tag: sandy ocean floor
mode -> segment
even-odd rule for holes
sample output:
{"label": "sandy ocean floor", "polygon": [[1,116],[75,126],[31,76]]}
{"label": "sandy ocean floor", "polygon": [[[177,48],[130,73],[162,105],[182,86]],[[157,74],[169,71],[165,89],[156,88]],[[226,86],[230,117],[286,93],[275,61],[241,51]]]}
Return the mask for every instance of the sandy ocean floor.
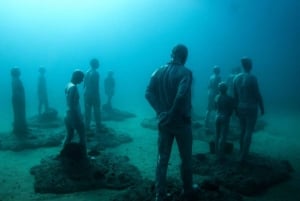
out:
{"label": "sandy ocean floor", "polygon": [[[249,197],[244,199],[247,201],[300,201],[300,176],[299,172],[300,168],[300,113],[282,112],[268,114],[264,117],[268,124],[264,131],[255,134],[253,140],[252,151],[266,154],[281,159],[288,159],[294,167],[295,171],[292,176],[292,179],[284,183],[277,185],[264,194],[257,197]],[[20,152],[0,151],[0,201],[38,201],[42,200],[65,201],[73,200],[74,201],[98,200],[105,201],[110,199],[114,195],[120,192],[109,190],[100,190],[70,194],[63,195],[41,194],[34,193],[33,185],[34,179],[29,172],[30,168],[35,165],[45,156],[56,154],[60,151],[60,146],[53,148],[44,148],[33,150],[28,150]],[[136,165],[141,171],[143,176],[152,179],[154,178],[154,174],[156,159],[156,148],[157,132],[142,128],[140,124],[142,116],[122,122],[112,122],[106,123],[107,126],[112,127],[118,130],[125,131],[133,137],[134,141],[132,143],[122,145],[116,148],[105,150],[117,154],[127,155],[130,159],[132,164]],[[169,168],[169,175],[173,175],[179,177],[179,161],[177,148],[174,145]],[[193,146],[193,153],[203,153],[208,151],[207,143],[195,140]],[[3,132],[8,130],[2,130],[2,128],[7,129],[7,124],[0,128]]]}

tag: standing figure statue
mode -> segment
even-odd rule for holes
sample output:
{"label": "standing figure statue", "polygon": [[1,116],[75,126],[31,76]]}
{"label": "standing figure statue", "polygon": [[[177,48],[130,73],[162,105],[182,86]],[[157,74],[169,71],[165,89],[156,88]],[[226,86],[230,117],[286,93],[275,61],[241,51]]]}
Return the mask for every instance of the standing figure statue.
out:
{"label": "standing figure statue", "polygon": [[211,114],[215,109],[215,98],[218,93],[218,85],[221,81],[220,71],[220,67],[218,66],[214,66],[213,69],[213,74],[210,76],[208,88],[208,104],[206,113],[205,118],[205,127],[208,131],[210,129],[211,121]]}
{"label": "standing figure statue", "polygon": [[192,139],[191,116],[191,98],[192,72],[187,68],[185,66],[188,54],[188,50],[186,46],[180,44],[174,47],[171,54],[172,60],[165,65],[157,69],[152,75],[146,91],[146,98],[156,113],[158,118],[158,128],[159,132],[158,141],[158,158],[156,170],[156,185],[155,183],[156,194],[155,201],[161,201],[165,200],[167,183],[166,182],[167,170],[173,143],[176,140],[181,160],[181,177],[183,185],[183,193],[182,195],[184,200],[193,200],[192,169]]}
{"label": "standing figure statue", "polygon": [[228,95],[232,97],[234,96],[234,80],[236,76],[240,73],[241,73],[241,69],[240,66],[236,66],[238,67],[232,68],[231,72],[226,81],[227,87],[228,87],[227,92]]}
{"label": "standing figure statue", "polygon": [[93,109],[95,123],[96,125],[96,131],[100,132],[101,128],[101,112],[100,110],[101,104],[100,100],[99,83],[100,76],[97,70],[99,67],[99,61],[96,59],[92,59],[90,62],[90,68],[87,72],[84,81],[84,96],[85,112],[85,116],[86,130],[90,130],[91,117],[92,111]]}
{"label": "standing figure statue", "polygon": [[38,85],[37,91],[38,95],[38,113],[40,117],[43,113],[43,108],[44,106],[44,111],[45,113],[48,109],[48,98],[47,89],[46,80],[45,76],[46,70],[44,67],[40,67],[39,70]]}
{"label": "standing figure statue", "polygon": [[242,68],[244,72],[239,74],[234,80],[234,97],[237,104],[237,115],[240,121],[240,127],[241,131],[240,140],[240,158],[241,162],[244,161],[249,153],[252,137],[255,127],[257,119],[258,113],[258,108],[260,108],[261,114],[264,115],[264,106],[262,97],[259,88],[258,82],[256,76],[251,74],[252,66],[252,59],[245,57],[241,59]]}
{"label": "standing figure statue", "polygon": [[19,137],[23,137],[28,133],[28,129],[26,119],[26,109],[25,92],[23,84],[20,78],[21,73],[19,67],[15,67],[11,69],[12,83],[12,104],[14,117],[13,126],[13,133]]}
{"label": "standing figure statue", "polygon": [[74,136],[75,130],[79,136],[80,144],[85,152],[85,156],[86,154],[86,138],[83,119],[80,106],[80,102],[79,100],[80,98],[77,86],[79,84],[83,81],[84,75],[84,73],[80,70],[75,70],[72,75],[71,80],[65,89],[65,93],[67,105],[67,109],[65,119],[65,124],[67,132],[67,135],[65,139],[63,144],[63,148],[67,147],[65,146],[69,144],[70,144]]}
{"label": "standing figure statue", "polygon": [[215,101],[216,107],[216,132],[215,145],[215,149],[217,156],[220,160],[224,158],[225,145],[227,138],[229,130],[230,118],[235,108],[235,104],[233,98],[227,95],[227,86],[225,82],[220,82],[218,86],[219,92],[219,93],[216,97]]}
{"label": "standing figure statue", "polygon": [[[236,76],[240,73],[241,73],[241,67],[239,66],[232,68],[231,72],[226,81],[227,87],[228,87],[227,92],[227,93],[230,97],[234,97],[234,80]],[[230,126],[230,130],[234,131],[235,129],[239,127],[239,122],[238,118],[234,112],[233,115],[231,117]]]}
{"label": "standing figure statue", "polygon": [[112,109],[112,96],[114,95],[115,91],[115,80],[113,76],[113,72],[111,71],[109,71],[109,72],[106,78],[105,77],[104,85],[105,93],[107,97],[107,103],[105,104],[105,108],[109,111],[113,110]]}

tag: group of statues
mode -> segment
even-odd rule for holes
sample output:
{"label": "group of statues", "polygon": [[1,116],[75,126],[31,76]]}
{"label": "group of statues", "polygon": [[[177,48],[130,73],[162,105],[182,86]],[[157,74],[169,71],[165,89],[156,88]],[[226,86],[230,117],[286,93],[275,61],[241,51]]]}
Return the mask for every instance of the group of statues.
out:
{"label": "group of statues", "polygon": [[[67,86],[65,90],[66,99],[67,103],[67,110],[65,119],[65,123],[67,130],[67,135],[64,142],[64,147],[72,141],[74,135],[74,131],[78,132],[79,138],[79,142],[85,152],[86,152],[86,137],[85,132],[90,130],[91,119],[92,111],[93,111],[96,128],[96,132],[100,134],[102,125],[101,122],[101,106],[99,88],[99,73],[97,70],[99,67],[99,61],[96,59],[92,59],[90,62],[90,68],[85,74],[80,70],[75,70],[72,75],[71,80]],[[111,102],[112,97],[114,94],[115,82],[113,77],[113,73],[109,72],[104,85],[106,94],[108,97],[107,105],[112,109]],[[85,121],[83,120],[81,111],[80,107],[79,96],[79,92],[76,86],[82,82],[84,82],[84,94],[85,116]]]}
{"label": "group of statues", "polygon": [[[182,200],[192,201],[196,191],[197,186],[193,185],[192,170],[192,143],[191,112],[192,108],[191,97],[191,88],[193,79],[192,72],[185,65],[188,55],[188,50],[185,45],[179,44],[173,48],[171,55],[171,61],[156,70],[152,75],[146,91],[146,98],[156,113],[158,118],[158,158],[156,170],[156,181],[155,185],[156,193],[155,201],[161,201],[165,200],[166,194],[166,181],[167,169],[174,139],[176,140],[181,160],[181,175],[183,186]],[[264,107],[257,80],[255,76],[251,74],[252,62],[250,58],[245,57],[240,60],[244,71],[239,74],[235,68],[227,83],[223,82],[220,76],[220,69],[217,65],[213,69],[213,74],[209,80],[208,106],[205,121],[205,126],[209,125],[211,118],[211,112],[216,109],[215,128],[215,148],[217,156],[221,160],[224,156],[224,146],[228,133],[232,113],[235,112],[240,121],[240,127],[241,131],[240,140],[240,155],[239,161],[242,162],[248,157],[253,132],[257,118],[258,108],[260,108],[261,114],[264,114]]]}
{"label": "group of statues", "polygon": [[[65,143],[69,142],[72,138],[75,129],[79,133],[84,133],[85,131],[90,129],[91,116],[93,111],[97,132],[101,129],[101,121],[99,85],[99,74],[97,70],[99,67],[99,61],[93,58],[90,62],[90,68],[85,75],[81,70],[75,70],[72,75],[70,83],[67,86],[65,92],[68,108],[66,113],[65,122],[68,134],[65,140]],[[12,95],[13,117],[13,133],[19,137],[25,137],[30,133],[28,127],[26,119],[26,102],[24,86],[20,78],[21,73],[19,67],[14,67],[11,69],[12,83]],[[38,69],[39,74],[37,86],[38,104],[38,115],[39,117],[46,113],[50,110],[48,100],[47,84],[45,74],[46,70],[43,66]],[[111,100],[115,90],[115,81],[113,76],[113,72],[110,71],[104,83],[105,91],[108,98],[106,105],[110,108],[112,108]],[[81,110],[80,112],[79,95],[76,85],[81,83],[84,80],[84,94],[85,116],[85,120],[83,120]],[[84,145],[84,136],[81,141]]]}
{"label": "group of statues", "polygon": [[213,75],[210,77],[208,91],[208,105],[205,120],[205,126],[208,131],[211,124],[211,112],[216,110],[215,126],[214,124],[216,134],[215,143],[215,149],[219,158],[223,158],[223,154],[224,147],[228,134],[233,112],[239,120],[241,133],[240,138],[240,148],[241,152],[240,159],[242,162],[246,157],[248,155],[251,142],[252,134],[255,128],[255,125],[257,120],[258,108],[260,109],[262,116],[264,113],[264,106],[257,79],[254,75],[251,74],[252,66],[252,60],[246,57],[241,59],[241,63],[243,70],[242,74],[238,67],[232,69],[232,72],[225,83],[223,82],[220,75],[220,66],[214,66],[213,71]]}
{"label": "group of statues", "polygon": [[[191,88],[193,80],[193,72],[185,66],[188,56],[188,49],[185,45],[179,44],[172,49],[170,62],[157,69],[153,74],[146,89],[145,97],[156,113],[158,120],[158,157],[156,171],[156,178],[155,189],[156,195],[155,200],[160,201],[164,200],[166,195],[166,178],[168,165],[174,139],[177,143],[181,160],[181,176],[183,184],[183,193],[182,195],[185,200],[193,200],[193,192],[195,192],[192,175],[192,121],[191,117],[192,109],[192,92]],[[230,124],[230,120],[233,113],[239,118],[240,122],[241,135],[240,140],[240,161],[245,160],[249,152],[251,140],[258,114],[258,108],[260,108],[262,114],[264,114],[264,107],[257,80],[255,76],[251,74],[252,64],[252,60],[246,57],[241,59],[241,64],[244,72],[239,73],[237,69],[234,70],[227,83],[223,82],[220,76],[220,68],[215,66],[209,82],[208,106],[204,125],[208,126],[211,120],[211,112],[216,109],[215,128],[216,139],[215,144],[218,158],[223,158],[224,144],[226,141]],[[64,121],[67,133],[64,143],[64,147],[71,142],[75,132],[79,134],[79,143],[86,151],[86,131],[90,129],[92,111],[93,113],[97,132],[101,132],[101,116],[99,86],[99,74],[97,70],[100,65],[97,59],[90,60],[90,69],[85,73],[78,69],[73,72],[70,81],[65,89],[65,93],[67,105],[67,109]],[[28,132],[26,123],[25,102],[25,94],[23,85],[20,79],[20,70],[17,68],[11,68],[12,82],[12,102],[14,113],[14,121],[13,132],[18,135],[21,135]],[[38,92],[39,98],[38,113],[40,115],[49,108],[48,103],[47,91],[44,68],[39,68],[40,75],[38,83]],[[104,107],[107,109],[112,109],[111,99],[114,94],[115,82],[113,76],[113,72],[109,72],[104,87],[108,100]],[[83,82],[84,86],[84,100],[85,116],[83,117],[80,106],[80,95],[77,86]]]}

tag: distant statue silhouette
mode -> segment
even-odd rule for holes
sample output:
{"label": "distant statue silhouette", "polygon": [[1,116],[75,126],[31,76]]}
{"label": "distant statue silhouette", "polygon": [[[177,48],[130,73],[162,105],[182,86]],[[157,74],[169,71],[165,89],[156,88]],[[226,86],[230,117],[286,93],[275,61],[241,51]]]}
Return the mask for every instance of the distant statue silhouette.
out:
{"label": "distant statue silhouette", "polygon": [[216,116],[215,121],[216,129],[215,146],[215,150],[217,155],[219,159],[224,159],[225,145],[229,131],[230,118],[235,108],[235,104],[234,100],[231,96],[227,95],[227,86],[225,82],[220,82],[218,86],[219,92],[215,99],[216,111]]}
{"label": "distant statue silhouette", "polygon": [[104,82],[105,93],[107,97],[107,103],[105,105],[106,110],[112,110],[112,97],[114,96],[115,90],[115,80],[113,76],[113,72],[111,71],[110,71],[107,76]]}
{"label": "distant statue silhouette", "polygon": [[208,129],[210,128],[211,122],[211,113],[216,109],[215,106],[215,98],[218,93],[218,85],[221,81],[220,71],[220,67],[218,66],[214,66],[213,69],[213,74],[210,76],[208,88],[208,103],[207,110],[205,118],[205,128]]}
{"label": "distant statue silhouette", "polygon": [[262,96],[260,92],[258,82],[256,76],[251,74],[252,66],[252,59],[245,57],[241,59],[241,63],[244,71],[234,78],[234,97],[237,104],[237,115],[240,120],[241,133],[240,140],[240,160],[243,161],[245,160],[249,153],[252,137],[256,123],[258,114],[258,108],[260,109],[261,115],[264,115],[264,106]]}
{"label": "distant statue silhouette", "polygon": [[12,83],[12,103],[14,119],[13,124],[13,133],[19,136],[24,136],[28,132],[26,120],[26,111],[25,92],[24,87],[22,82],[20,78],[21,73],[19,67],[15,67],[11,69]]}
{"label": "distant statue silhouette", "polygon": [[99,83],[100,76],[97,70],[99,67],[99,61],[96,59],[92,59],[90,62],[90,67],[91,67],[87,72],[84,79],[84,93],[85,113],[85,117],[86,129],[88,130],[90,129],[91,117],[92,109],[94,113],[94,118],[96,126],[96,130],[100,131],[101,125],[101,113],[100,108],[101,104],[100,100]]}
{"label": "distant statue silhouette", "polygon": [[39,70],[38,85],[37,89],[38,99],[38,112],[39,116],[41,116],[43,112],[42,113],[42,109],[44,106],[44,111],[45,113],[48,109],[48,98],[46,82],[45,74],[46,70],[44,67],[40,67]]}

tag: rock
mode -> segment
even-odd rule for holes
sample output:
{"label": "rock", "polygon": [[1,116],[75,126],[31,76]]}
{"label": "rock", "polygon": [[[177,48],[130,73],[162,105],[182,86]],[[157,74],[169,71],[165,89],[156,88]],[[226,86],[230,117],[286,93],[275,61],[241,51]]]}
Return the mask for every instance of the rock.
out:
{"label": "rock", "polygon": [[55,157],[53,156],[43,159],[39,165],[32,167],[30,171],[32,175],[34,175],[35,180],[34,187],[35,192],[40,193],[51,193],[60,194],[91,190],[103,188],[118,189],[124,189],[137,183],[142,179],[139,170],[134,166],[129,163],[128,157],[110,155],[103,153],[97,157],[93,158],[87,157],[84,156],[80,145],[74,143],[67,147],[60,155]]}
{"label": "rock", "polygon": [[21,138],[9,132],[7,133],[1,133],[0,136],[0,150],[23,151],[21,150],[30,149],[34,149],[42,147],[52,147],[60,145],[65,135],[65,129],[63,128],[43,129],[39,128],[33,128],[35,129],[30,129],[30,133],[26,136]]}
{"label": "rock", "polygon": [[[142,182],[129,188],[129,189],[110,200],[115,201],[150,201],[154,200],[155,196],[155,185],[153,181],[147,180],[143,180]],[[192,200],[211,201],[241,201],[244,199],[236,193],[228,191],[225,189],[221,189],[217,186],[214,186],[214,188],[209,188],[207,187],[210,182],[206,181],[206,184],[199,184],[200,188],[195,189]],[[167,201],[183,201],[182,194],[182,189],[181,182],[173,178],[169,178],[167,186],[167,197],[164,199]]]}
{"label": "rock", "polygon": [[26,149],[33,149],[43,147],[51,147],[60,145],[62,141],[65,136],[65,129],[64,124],[62,119],[57,116],[58,114],[56,110],[52,108],[48,110],[40,116],[34,116],[28,119],[27,124],[28,128],[27,132],[22,135],[17,135],[11,132],[5,132],[0,135],[0,150],[5,150],[20,151]]}
{"label": "rock", "polygon": [[[23,137],[19,137],[10,132],[6,133],[0,133],[0,150],[4,150],[21,151],[25,149],[34,149],[42,147],[52,147],[61,145],[66,135],[66,130],[64,125],[62,124],[58,127],[53,127],[48,125],[42,124],[36,124],[29,129],[30,132]],[[132,142],[133,139],[126,133],[114,130],[114,129],[103,126],[100,132],[99,132],[94,128],[86,133],[87,137],[87,148],[91,150],[101,150],[105,149],[109,147],[115,147],[120,145],[126,143]],[[74,134],[74,141],[78,141],[78,135]]]}
{"label": "rock", "polygon": [[289,179],[293,170],[292,167],[288,161],[277,160],[269,157],[262,156],[257,154],[253,154],[249,155],[248,159],[242,163],[237,160],[237,153],[233,153],[233,154],[227,157],[226,160],[217,160],[215,154],[197,154],[193,156],[193,173],[213,178],[226,188],[247,196],[251,196],[259,194],[266,191],[266,190],[274,185]]}
{"label": "rock", "polygon": [[96,131],[96,127],[91,127],[91,130],[86,133],[87,135],[87,145],[88,149],[95,150],[102,150],[107,148],[116,147],[122,144],[132,142],[133,139],[126,133],[114,130],[113,128],[108,128],[103,125],[100,132]]}
{"label": "rock", "polygon": [[137,116],[136,115],[130,112],[129,112],[114,108],[110,108],[105,105],[103,105],[103,109],[101,115],[101,120],[106,121],[123,121],[129,118],[133,118]]}
{"label": "rock", "polygon": [[49,108],[47,111],[40,115],[38,115],[31,117],[28,121],[28,125],[33,128],[45,128],[43,129],[49,128],[53,128],[64,127],[64,124],[63,119],[58,117],[58,111],[52,108]]}

